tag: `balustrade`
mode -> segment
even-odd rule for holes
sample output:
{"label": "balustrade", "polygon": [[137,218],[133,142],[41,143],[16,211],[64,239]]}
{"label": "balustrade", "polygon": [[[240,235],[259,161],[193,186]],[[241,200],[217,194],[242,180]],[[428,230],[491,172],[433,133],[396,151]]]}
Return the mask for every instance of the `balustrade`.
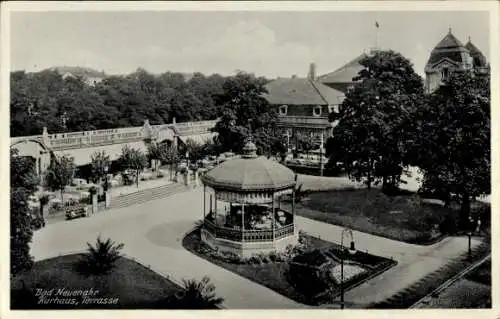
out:
{"label": "balustrade", "polygon": [[[113,129],[74,132],[51,134],[45,136],[49,142],[49,146],[59,150],[69,148],[67,149],[78,147],[81,145],[106,144],[113,144],[138,141],[143,138],[142,126],[137,127],[133,127]],[[216,120],[211,121],[187,122],[172,124],[153,125],[152,127],[156,129],[167,127],[174,127],[179,131],[180,135],[190,135],[210,132],[210,128],[214,127]],[[33,135],[35,136],[11,137],[11,144],[24,140],[33,139],[43,141],[45,135]]]}
{"label": "balustrade", "polygon": [[[206,218],[204,224],[205,229],[215,237],[221,239],[223,239],[240,242],[268,242],[273,241],[273,230],[257,230],[253,229],[249,230],[245,229],[245,230],[223,227],[217,226],[211,221]],[[289,225],[279,228],[275,228],[274,233],[274,239],[280,239],[294,234],[294,224]]]}

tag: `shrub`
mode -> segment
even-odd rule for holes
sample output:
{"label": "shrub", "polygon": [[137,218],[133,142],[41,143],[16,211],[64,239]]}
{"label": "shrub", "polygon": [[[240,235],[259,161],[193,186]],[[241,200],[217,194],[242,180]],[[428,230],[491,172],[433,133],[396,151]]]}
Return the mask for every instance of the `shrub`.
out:
{"label": "shrub", "polygon": [[216,309],[223,303],[224,299],[216,296],[215,290],[215,286],[211,283],[209,278],[206,275],[200,282],[193,279],[189,280],[183,280],[184,291],[175,295],[175,297],[170,300],[169,304],[170,308],[181,309]]}
{"label": "shrub", "polygon": [[109,238],[105,241],[101,241],[100,235],[97,239],[95,246],[87,243],[88,248],[86,253],[79,264],[79,268],[80,272],[88,275],[91,274],[98,275],[107,273],[113,269],[117,260],[121,257],[120,250],[124,248],[124,243],[117,244]]}
{"label": "shrub", "polygon": [[43,206],[47,205],[48,204],[50,200],[50,196],[46,194],[44,195],[43,195],[39,197],[40,205]]}
{"label": "shrub", "polygon": [[90,187],[88,191],[91,197],[96,194],[97,194],[98,190],[97,187],[93,186],[91,187]]}
{"label": "shrub", "polygon": [[306,299],[310,302],[313,300],[316,295],[324,291],[328,288],[328,284],[319,276],[319,271],[315,268],[302,265],[291,262],[289,270],[289,279],[294,287],[301,292]]}
{"label": "shrub", "polygon": [[277,256],[277,252],[275,251],[271,251],[269,254],[269,260],[272,262],[276,262],[278,258]]}
{"label": "shrub", "polygon": [[456,219],[452,214],[448,214],[442,222],[440,223],[439,228],[441,233],[444,234],[455,234],[458,230],[458,223]]}

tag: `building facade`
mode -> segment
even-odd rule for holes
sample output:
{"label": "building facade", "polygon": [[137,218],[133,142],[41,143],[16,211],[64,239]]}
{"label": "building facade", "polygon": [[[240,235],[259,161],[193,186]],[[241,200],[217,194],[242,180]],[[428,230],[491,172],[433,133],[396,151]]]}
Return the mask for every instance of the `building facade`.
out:
{"label": "building facade", "polygon": [[425,68],[425,92],[431,93],[444,83],[448,76],[453,72],[465,72],[472,71],[478,74],[484,74],[489,72],[489,65],[483,53],[471,42],[470,38],[465,46],[455,37],[450,29],[448,33],[436,46],[431,52]]}
{"label": "building facade", "polygon": [[304,78],[295,77],[287,78],[280,78],[269,83],[266,87],[268,92],[265,97],[272,106],[276,108],[279,118],[278,124],[290,144],[290,139],[299,134],[305,136],[310,136],[315,143],[319,143],[323,137],[323,139],[331,135],[332,124],[329,121],[329,115],[332,111],[337,110],[344,98],[344,93],[334,88],[327,86],[319,81],[316,75],[316,67],[314,63],[311,63],[308,76]]}

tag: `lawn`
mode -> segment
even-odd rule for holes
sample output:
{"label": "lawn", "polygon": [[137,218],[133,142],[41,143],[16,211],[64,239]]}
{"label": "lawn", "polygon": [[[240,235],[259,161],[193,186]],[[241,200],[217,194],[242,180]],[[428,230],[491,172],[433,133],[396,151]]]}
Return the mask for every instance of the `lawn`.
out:
{"label": "lawn", "polygon": [[466,279],[477,282],[483,284],[492,286],[491,285],[492,278],[491,269],[491,260],[492,259],[488,260],[483,263],[473,271],[469,273],[465,276]]}
{"label": "lawn", "polygon": [[[76,265],[80,259],[81,254],[74,254],[44,260],[36,262],[30,271],[23,273],[11,280],[11,309],[135,309],[160,308],[164,299],[182,290],[179,286],[140,264],[127,258],[121,258],[117,260],[115,268],[107,275],[96,276],[92,275],[86,276],[79,273],[76,269]],[[38,300],[30,304],[25,303],[27,299],[21,290],[23,280],[26,287],[36,292],[38,288],[47,291],[54,289],[51,298],[76,299],[79,305],[55,305],[53,301],[51,305],[40,304]],[[116,299],[110,304],[84,304],[82,297],[66,297],[56,296],[58,289],[64,288],[70,291],[91,289],[98,292],[91,298],[103,298]]]}
{"label": "lawn", "polygon": [[[409,195],[389,196],[376,189],[349,189],[310,193],[301,202],[296,205],[296,214],[309,218],[332,224],[349,227],[356,230],[405,242],[417,244],[430,244],[435,242],[444,235],[439,226],[452,211],[441,206],[425,202],[417,195]],[[286,203],[284,208],[290,209],[290,204]]]}
{"label": "lawn", "polygon": [[[315,305],[328,303],[335,299],[339,292],[339,285],[334,285],[327,288],[325,285],[318,285],[311,290],[310,280],[314,279],[321,283],[321,278],[314,278],[317,269],[321,268],[320,264],[325,265],[324,261],[332,261],[332,257],[339,254],[340,246],[308,235],[304,235],[308,243],[308,248],[294,259],[286,261],[263,261],[252,263],[228,262],[209,253],[205,253],[207,246],[200,241],[200,230],[194,230],[183,239],[183,245],[188,251],[213,263],[272,290],[300,303],[311,305]],[[360,252],[355,258],[350,256],[350,260],[355,260],[364,264],[366,271],[361,275],[348,279],[346,274],[345,285],[346,290],[359,284],[371,277],[377,275],[395,265],[394,261]],[[304,273],[301,269],[291,270],[296,266],[292,261],[305,265],[307,269]],[[321,254],[324,260],[318,263],[321,258],[316,258],[316,254]]]}

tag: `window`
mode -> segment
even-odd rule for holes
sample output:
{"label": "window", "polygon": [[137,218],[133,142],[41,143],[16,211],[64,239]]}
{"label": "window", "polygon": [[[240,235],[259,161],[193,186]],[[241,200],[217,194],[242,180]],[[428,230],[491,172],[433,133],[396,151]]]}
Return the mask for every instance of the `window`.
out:
{"label": "window", "polygon": [[317,106],[315,107],[314,107],[313,111],[313,115],[316,116],[320,116],[322,112],[322,110],[321,106]]}
{"label": "window", "polygon": [[282,115],[287,115],[287,111],[288,107],[285,105],[284,105],[280,107],[279,110],[279,114]]}
{"label": "window", "polygon": [[448,79],[449,75],[449,71],[448,67],[446,67],[442,69],[442,80],[445,81]]}

